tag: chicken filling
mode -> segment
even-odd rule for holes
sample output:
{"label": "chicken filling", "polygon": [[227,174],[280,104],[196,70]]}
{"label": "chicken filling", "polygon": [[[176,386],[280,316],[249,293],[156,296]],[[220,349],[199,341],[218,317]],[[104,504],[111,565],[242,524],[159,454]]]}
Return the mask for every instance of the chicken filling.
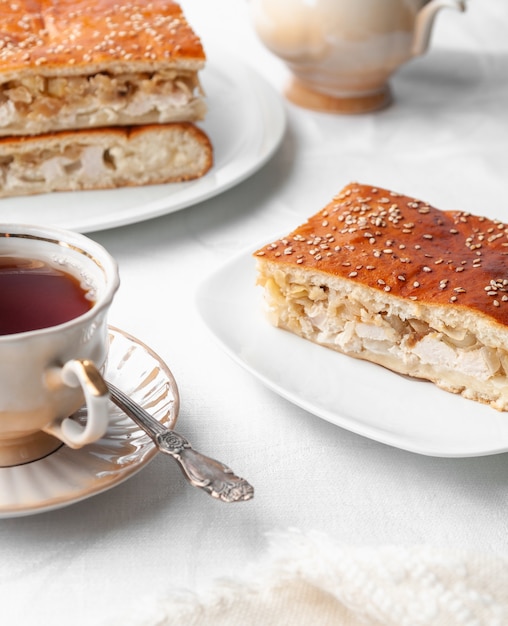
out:
{"label": "chicken filling", "polygon": [[39,152],[18,153],[0,158],[0,196],[43,191],[61,187],[78,189],[96,184],[106,184],[110,181],[128,181],[145,182],[152,179],[152,173],[165,172],[170,166],[174,176],[189,172],[190,166],[202,167],[200,160],[195,158],[185,141],[178,143],[166,142],[156,150],[149,150],[134,146],[130,147],[125,143],[121,141],[106,146],[76,143],[62,147],[49,147]]}
{"label": "chicken filling", "polygon": [[[445,325],[435,328],[423,320],[410,318],[404,319],[399,315],[386,310],[375,310],[381,305],[364,302],[325,286],[301,284],[289,281],[283,273],[276,271],[273,275],[262,280],[273,323],[315,342],[351,355],[376,361],[394,369],[417,376],[431,367],[442,375],[446,371],[450,385],[460,389],[463,385],[464,376],[481,384],[487,381],[499,389],[506,386],[508,367],[508,352],[499,348],[483,345],[474,334],[464,328],[451,328]],[[391,367],[396,363],[404,367]],[[376,355],[373,359],[367,355]]]}
{"label": "chicken filling", "polygon": [[35,76],[10,81],[0,86],[0,134],[40,132],[70,128],[87,127],[141,121],[161,123],[186,120],[193,121],[202,119],[205,113],[205,106],[196,72],[183,73],[169,70],[150,73],[129,73],[114,75],[104,73],[88,76],[47,77]]}

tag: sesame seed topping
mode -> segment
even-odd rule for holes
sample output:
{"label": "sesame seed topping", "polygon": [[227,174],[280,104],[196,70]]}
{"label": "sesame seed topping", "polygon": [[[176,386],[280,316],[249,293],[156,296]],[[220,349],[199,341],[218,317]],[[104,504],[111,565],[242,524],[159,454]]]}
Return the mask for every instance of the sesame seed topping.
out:
{"label": "sesame seed topping", "polygon": [[[266,246],[258,255],[272,258],[283,255],[285,263],[314,265],[319,261],[319,271],[352,279],[405,298],[418,299],[412,294],[419,293],[419,301],[442,303],[459,301],[462,305],[479,309],[508,324],[508,270],[508,225],[488,219],[483,220],[464,212],[440,212],[424,202],[392,196],[387,190],[376,192],[363,186],[351,186],[336,196],[330,204],[284,240],[280,239],[272,250]],[[403,287],[407,282],[409,289]],[[494,306],[499,312],[493,312]]]}

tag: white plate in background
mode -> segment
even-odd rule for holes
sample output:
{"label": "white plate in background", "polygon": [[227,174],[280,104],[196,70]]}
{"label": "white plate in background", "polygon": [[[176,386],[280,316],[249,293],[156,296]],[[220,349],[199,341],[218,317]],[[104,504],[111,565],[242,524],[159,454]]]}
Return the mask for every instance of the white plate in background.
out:
{"label": "white plate in background", "polygon": [[260,168],[272,155],[282,140],[286,125],[286,114],[280,95],[256,72],[235,59],[231,53],[211,48],[206,67],[200,75],[205,92],[208,109],[206,119],[198,125],[209,135],[214,148],[214,165],[206,175],[194,181],[99,191],[62,192],[0,199],[0,222],[42,223],[81,232],[107,229],[141,221],[183,209],[219,194],[244,180]]}

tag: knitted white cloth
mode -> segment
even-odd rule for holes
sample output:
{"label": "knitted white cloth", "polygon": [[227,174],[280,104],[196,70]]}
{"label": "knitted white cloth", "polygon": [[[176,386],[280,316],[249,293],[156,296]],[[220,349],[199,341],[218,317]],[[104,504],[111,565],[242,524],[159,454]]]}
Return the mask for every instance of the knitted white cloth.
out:
{"label": "knitted white cloth", "polygon": [[295,530],[270,536],[271,542],[267,555],[239,580],[218,581],[206,595],[176,594],[151,605],[149,614],[137,618],[136,626],[172,626],[178,624],[189,626],[308,626],[508,626],[508,559],[498,557],[446,552],[426,547],[345,547],[335,544],[327,537],[317,533],[304,534]]}

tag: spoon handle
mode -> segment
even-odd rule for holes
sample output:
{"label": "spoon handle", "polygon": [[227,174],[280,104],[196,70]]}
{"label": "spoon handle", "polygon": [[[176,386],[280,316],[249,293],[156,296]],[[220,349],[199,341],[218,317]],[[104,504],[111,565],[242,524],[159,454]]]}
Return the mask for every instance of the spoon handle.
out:
{"label": "spoon handle", "polygon": [[203,455],[192,448],[188,440],[174,431],[166,428],[126,394],[110,382],[107,383],[111,400],[152,438],[160,451],[173,457],[178,463],[184,475],[193,486],[200,488],[212,496],[226,502],[232,502],[252,499],[255,490],[246,480],[235,475],[232,470],[221,462]]}

